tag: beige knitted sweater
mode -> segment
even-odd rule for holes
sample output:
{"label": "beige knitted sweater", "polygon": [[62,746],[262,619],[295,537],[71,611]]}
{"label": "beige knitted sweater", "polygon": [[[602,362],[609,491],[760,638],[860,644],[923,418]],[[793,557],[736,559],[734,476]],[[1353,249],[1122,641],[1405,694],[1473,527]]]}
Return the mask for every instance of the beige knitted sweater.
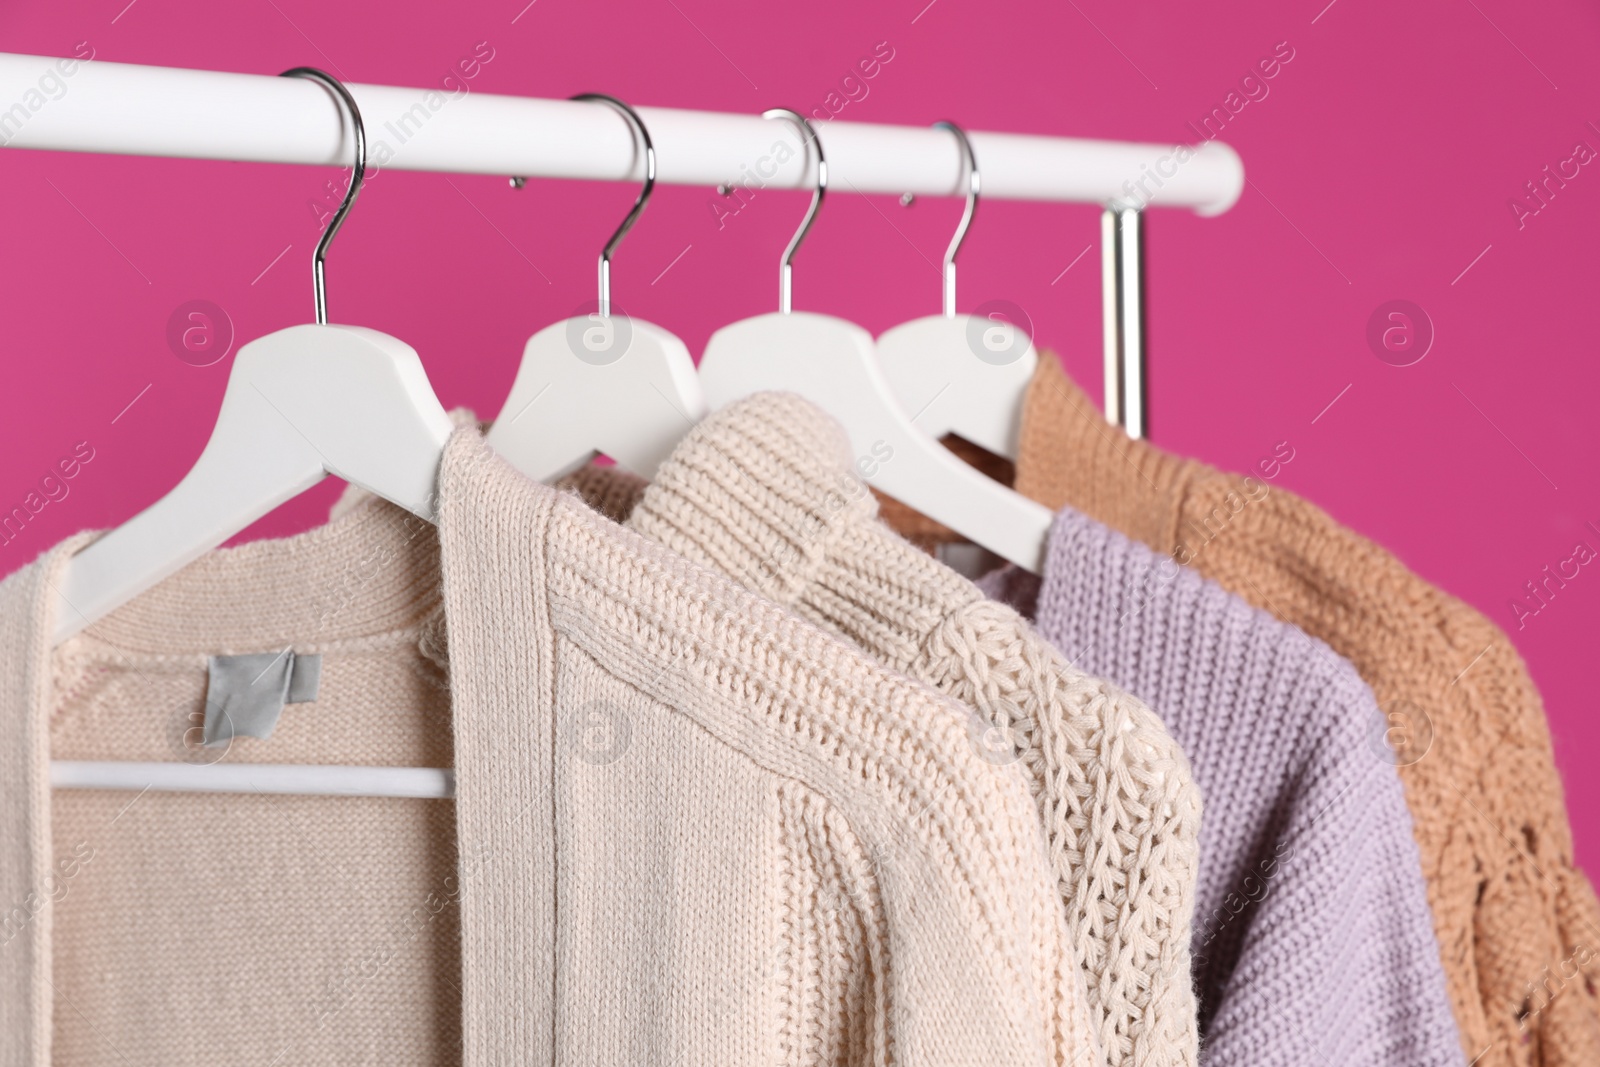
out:
{"label": "beige knitted sweater", "polygon": [[[1520,657],[1505,633],[1473,608],[1422,580],[1394,556],[1307,502],[1259,477],[1243,478],[1130,439],[1107,425],[1090,398],[1069,379],[1054,356],[1045,352],[1027,392],[1015,488],[1052,508],[1072,507],[1186,564],[1243,599],[1325,642],[1357,668],[1388,717],[1373,734],[1406,742],[1395,757],[1412,815],[1445,972],[1466,1057],[1477,1067],[1576,1067],[1600,1064],[1600,908],[1589,880],[1573,863],[1570,827],[1541,699]],[[942,528],[901,510],[895,518],[926,542],[949,539]]]}
{"label": "beige knitted sweater", "polygon": [[[50,594],[78,537],[0,583],[0,825],[0,1066],[238,1062],[442,1064],[1093,1064],[1100,1058],[1023,776],[986,760],[972,741],[971,712],[793,616],[510,470],[470,427],[452,437],[443,461],[438,531],[376,499],[305,535],[213,552],[53,651]],[[288,708],[271,739],[235,741],[229,761],[439,765],[454,760],[455,801],[50,791],[48,758],[210,760],[186,733],[203,707],[206,656],[287,648],[324,654],[319,699]]]}
{"label": "beige knitted sweater", "polygon": [[1184,756],[1155,715],[1139,701],[1070,666],[1010,608],[985,598],[973,584],[908,544],[877,520],[874,499],[857,476],[843,432],[825,413],[792,394],[762,394],[722,409],[693,428],[649,485],[609,467],[590,466],[569,480],[590,502],[682,555],[720,571],[859,645],[884,662],[969,703],[993,726],[991,758],[1026,767],[1083,967],[1102,1045],[1111,1065],[1193,1065],[1197,1060],[1196,1004],[1190,980],[1190,927],[1198,855],[1199,797]]}

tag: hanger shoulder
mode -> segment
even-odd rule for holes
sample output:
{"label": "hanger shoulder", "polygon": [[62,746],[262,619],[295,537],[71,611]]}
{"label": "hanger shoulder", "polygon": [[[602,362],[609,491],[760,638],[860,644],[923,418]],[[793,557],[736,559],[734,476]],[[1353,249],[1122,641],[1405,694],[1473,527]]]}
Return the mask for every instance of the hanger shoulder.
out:
{"label": "hanger shoulder", "polygon": [[1047,539],[1053,516],[1049,509],[980,473],[939,444],[920,433],[907,440],[906,462],[899,463],[902,453],[896,451],[892,460],[882,463],[880,475],[870,480],[875,487],[1035,575],[1042,571]]}
{"label": "hanger shoulder", "polygon": [[230,380],[216,427],[194,466],[166,496],[79,551],[67,564],[57,591],[54,640],[58,644],[222,543],[225,539],[324,478],[324,470],[319,454],[274,411],[267,400],[237,380]]}
{"label": "hanger shoulder", "polygon": [[1042,565],[1044,544],[1053,515],[1046,508],[983,476],[918,428],[897,403],[877,361],[873,338],[858,326],[830,316],[797,312],[759,316],[725,327],[712,336],[701,364],[701,378],[707,401],[715,409],[754,393],[772,390],[793,392],[811,401],[842,423],[857,457],[856,466],[873,486],[961,533],[999,555],[1036,573]]}
{"label": "hanger shoulder", "polygon": [[997,455],[1015,460],[1019,445],[1021,414],[1025,393],[1039,358],[1029,338],[1009,324],[965,315],[923,317],[891,328],[878,338],[878,359],[893,393],[905,411],[918,413],[915,425],[936,439],[952,432]]}
{"label": "hanger shoulder", "polygon": [[568,319],[545,328],[528,340],[511,392],[488,436],[489,443],[523,473],[538,481],[552,481],[580,467],[601,452],[634,474],[650,479],[684,433],[705,414],[705,402],[692,357],[683,342],[669,331],[643,320],[617,315],[602,321],[598,316]]}
{"label": "hanger shoulder", "polygon": [[332,473],[431,519],[439,459],[453,425],[432,392],[415,351],[395,338],[360,327],[302,325],[279,331],[245,345],[236,356],[214,430],[197,462],[173,490],[142,512],[84,548],[69,561],[57,594],[55,640],[59,643],[224,542],[229,537]]}
{"label": "hanger shoulder", "polygon": [[799,389],[769,384],[775,380],[806,382],[826,380],[826,376],[840,372],[854,379],[869,369],[874,343],[868,331],[845,319],[813,312],[769,312],[721,327],[710,337],[700,365],[701,385],[713,410],[751,393],[780,388]]}
{"label": "hanger shoulder", "polygon": [[259,346],[245,367],[247,384],[270,401],[286,422],[318,451],[326,470],[432,521],[436,512],[435,494],[440,456],[454,426],[434,393],[416,350],[401,340],[366,327],[305,324],[272,333],[245,347]]}

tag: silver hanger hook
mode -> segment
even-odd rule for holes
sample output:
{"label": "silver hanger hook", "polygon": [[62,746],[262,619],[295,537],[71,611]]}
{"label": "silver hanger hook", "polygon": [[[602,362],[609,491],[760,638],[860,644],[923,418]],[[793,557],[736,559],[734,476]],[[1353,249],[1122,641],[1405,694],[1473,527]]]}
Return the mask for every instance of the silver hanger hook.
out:
{"label": "silver hanger hook", "polygon": [[827,168],[822,145],[813,127],[803,115],[789,108],[773,108],[762,113],[763,119],[788,118],[801,129],[806,148],[815,147],[818,168],[818,178],[808,210],[800,226],[791,239],[780,260],[780,313],[787,314],[792,311],[792,259],[812,225],[823,201],[827,186]]}
{"label": "silver hanger hook", "polygon": [[603,317],[610,316],[610,263],[612,255],[643,212],[652,193],[656,178],[656,157],[649,131],[635,110],[622,100],[606,94],[584,93],[571,97],[575,101],[606,103],[621,113],[631,127],[634,135],[644,149],[646,165],[645,182],[631,210],[613,234],[603,249],[599,261],[598,314]]}
{"label": "silver hanger hook", "polygon": [[327,251],[350,211],[363,185],[366,165],[366,140],[363,119],[353,96],[338,79],[319,69],[311,67],[298,67],[284,72],[281,76],[305,78],[317,81],[329,88],[344,105],[349,114],[354,132],[355,158],[348,191],[323,233],[315,249],[313,263],[315,318],[317,324],[327,324],[324,262]]}
{"label": "silver hanger hook", "polygon": [[965,132],[953,122],[940,121],[933,124],[935,128],[947,130],[956,136],[963,159],[963,167],[966,178],[966,202],[964,211],[956,232],[946,251],[943,261],[943,317],[952,318],[956,315],[956,256],[964,241],[976,211],[980,187],[980,177],[974,151]]}

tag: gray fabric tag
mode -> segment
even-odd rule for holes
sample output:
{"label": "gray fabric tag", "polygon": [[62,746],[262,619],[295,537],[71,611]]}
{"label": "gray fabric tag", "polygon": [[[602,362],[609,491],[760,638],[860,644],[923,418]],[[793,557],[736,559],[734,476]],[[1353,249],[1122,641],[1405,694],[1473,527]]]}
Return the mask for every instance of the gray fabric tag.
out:
{"label": "gray fabric tag", "polygon": [[313,702],[317,697],[320,685],[322,658],[320,654],[307,655],[290,653],[293,663],[285,703]]}
{"label": "gray fabric tag", "polygon": [[299,655],[286,649],[284,652],[210,657],[208,663],[208,686],[202,741],[205,747],[219,747],[240,736],[268,739],[275,727],[285,704],[315,701],[320,685],[321,655]]}

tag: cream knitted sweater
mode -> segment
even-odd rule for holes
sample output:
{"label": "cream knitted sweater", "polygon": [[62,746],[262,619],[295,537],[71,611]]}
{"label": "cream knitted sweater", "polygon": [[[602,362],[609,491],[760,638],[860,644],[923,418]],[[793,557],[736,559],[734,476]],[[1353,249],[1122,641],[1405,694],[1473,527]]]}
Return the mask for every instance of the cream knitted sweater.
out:
{"label": "cream knitted sweater", "polygon": [[[971,712],[802,621],[514,472],[467,427],[445,449],[437,532],[378,500],[302,536],[213,552],[53,651],[50,594],[78,537],[0,583],[0,899],[0,1065],[217,1064],[249,1052],[280,1063],[753,1064],[1092,1064],[1099,1059],[1026,787],[1016,768],[993,765],[972,743]],[[229,760],[455,764],[457,797],[449,802],[50,791],[48,758],[197,758],[178,728],[201,708],[207,655],[285,649],[324,653],[323,688],[316,703],[290,706],[272,739],[237,741]]]}
{"label": "cream knitted sweater", "polygon": [[592,504],[685,556],[722,572],[861,646],[882,661],[969,703],[992,725],[990,759],[1020,762],[1028,773],[1068,918],[1082,961],[1101,1042],[1112,1065],[1193,1065],[1197,1059],[1196,1005],[1190,978],[1190,926],[1198,858],[1199,796],[1184,756],[1159,720],[1141,702],[1072,667],[1010,608],[986,598],[972,583],[908,544],[876,519],[876,504],[855,472],[842,430],[823,412],[792,394],[762,394],[716,412],[690,431],[649,486],[612,468],[592,466],[568,479]]}

